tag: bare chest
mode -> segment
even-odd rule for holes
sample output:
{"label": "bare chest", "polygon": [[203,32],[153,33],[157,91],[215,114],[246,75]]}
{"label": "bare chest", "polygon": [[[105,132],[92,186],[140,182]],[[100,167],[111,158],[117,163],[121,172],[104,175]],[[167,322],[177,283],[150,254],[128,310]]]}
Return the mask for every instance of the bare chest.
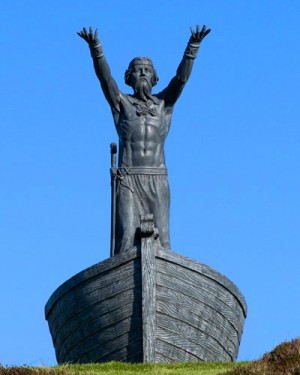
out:
{"label": "bare chest", "polygon": [[166,136],[168,132],[170,124],[171,116],[165,108],[163,101],[156,103],[150,101],[144,102],[136,100],[129,100],[125,102],[119,115],[119,120],[117,126],[118,133],[124,140],[137,141],[141,139],[141,138],[156,141],[163,140]]}

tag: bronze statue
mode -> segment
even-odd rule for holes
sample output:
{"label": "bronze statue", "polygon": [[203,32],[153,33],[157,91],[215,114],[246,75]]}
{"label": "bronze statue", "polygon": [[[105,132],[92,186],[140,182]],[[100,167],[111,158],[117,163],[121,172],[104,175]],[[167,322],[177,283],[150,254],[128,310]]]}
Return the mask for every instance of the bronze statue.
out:
{"label": "bronze statue", "polygon": [[169,250],[169,190],[164,153],[164,142],[169,130],[173,107],[188,79],[201,41],[209,32],[204,26],[201,31],[198,27],[191,37],[175,76],[164,90],[156,95],[152,95],[152,88],[158,80],[153,64],[149,58],[136,58],[132,60],[125,74],[125,82],[135,90],[132,96],[121,93],[112,77],[96,32],[84,30],[78,34],[89,43],[96,72],[107,100],[110,104],[119,138],[120,151],[118,169],[116,165],[116,144],[111,143],[112,214],[111,257],[88,267],[60,285],[50,297],[45,308],[45,312],[59,364],[68,363],[91,363],[115,361],[134,363],[208,362],[227,362],[236,360],[247,311],[247,305],[237,286],[222,274],[202,263]]}
{"label": "bronze statue", "polygon": [[134,58],[130,63],[125,75],[125,81],[134,91],[133,96],[121,92],[112,76],[98,36],[98,28],[94,34],[91,26],[88,32],[85,28],[77,34],[89,44],[96,74],[100,82],[104,94],[111,108],[116,128],[119,138],[119,151],[117,177],[116,220],[116,242],[114,254],[131,248],[139,242],[140,215],[154,214],[154,223],[158,230],[160,242],[163,248],[170,249],[169,228],[169,215],[170,197],[164,151],[164,143],[169,131],[173,109],[190,75],[201,41],[211,31],[204,26],[201,30],[197,24],[196,31],[191,28],[191,36],[175,76],[164,90],[157,94],[152,94],[152,88],[158,83],[158,78],[152,62],[149,58],[141,57]]}

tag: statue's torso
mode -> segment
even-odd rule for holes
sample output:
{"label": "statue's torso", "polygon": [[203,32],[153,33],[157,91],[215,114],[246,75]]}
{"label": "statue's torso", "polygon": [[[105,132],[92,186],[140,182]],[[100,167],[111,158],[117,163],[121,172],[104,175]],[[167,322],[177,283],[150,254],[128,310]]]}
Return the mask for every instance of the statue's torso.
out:
{"label": "statue's torso", "polygon": [[114,115],[115,124],[119,137],[120,144],[119,161],[119,167],[165,167],[164,147],[164,143],[169,130],[172,112],[173,107],[166,107],[163,99],[157,99],[157,105],[150,100],[146,103],[129,95],[121,94],[120,112]]}

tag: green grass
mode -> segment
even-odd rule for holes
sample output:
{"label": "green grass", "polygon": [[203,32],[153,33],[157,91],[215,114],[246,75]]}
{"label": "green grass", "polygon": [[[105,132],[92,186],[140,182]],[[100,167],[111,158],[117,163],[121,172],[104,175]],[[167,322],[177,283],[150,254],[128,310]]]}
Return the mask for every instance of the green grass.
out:
{"label": "green grass", "polygon": [[96,365],[66,366],[66,369],[73,371],[77,371],[78,374],[89,374],[87,375],[99,374],[120,375],[118,374],[133,375],[139,374],[150,375],[180,375],[184,374],[186,375],[207,374],[216,375],[233,368],[233,363],[193,363],[159,364],[127,364],[115,362],[105,364]]}
{"label": "green grass", "polygon": [[138,374],[149,375],[217,375],[221,374],[226,375],[300,375],[300,337],[288,342],[284,342],[276,347],[270,352],[265,354],[261,359],[249,362],[231,363],[210,363],[206,362],[198,363],[147,364],[129,364],[117,362],[112,362],[101,364],[73,365],[63,365],[52,367],[9,367],[5,368],[0,365],[0,375],[99,375],[134,375]]}
{"label": "green grass", "polygon": [[84,375],[82,374],[89,375],[134,375],[138,374],[149,375],[198,375],[217,375],[233,369],[234,368],[242,364],[230,363],[184,363],[162,364],[130,364],[115,362],[108,362],[110,363],[98,364],[74,365],[63,365],[52,367],[29,367],[25,366],[21,367],[10,367],[6,368],[0,367],[0,375]]}

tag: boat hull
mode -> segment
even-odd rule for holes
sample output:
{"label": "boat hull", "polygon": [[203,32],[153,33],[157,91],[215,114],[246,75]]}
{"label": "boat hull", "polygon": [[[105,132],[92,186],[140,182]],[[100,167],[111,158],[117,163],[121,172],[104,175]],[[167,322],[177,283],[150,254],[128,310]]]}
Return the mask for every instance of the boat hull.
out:
{"label": "boat hull", "polygon": [[246,312],[246,303],[238,288],[226,277],[206,265],[171,251],[162,249],[152,238],[142,240],[142,246],[133,248],[99,263],[77,274],[60,286],[52,295],[46,305],[45,311],[54,345],[58,363],[81,363],[114,361],[133,362],[183,362],[206,361],[233,361],[237,358]]}

